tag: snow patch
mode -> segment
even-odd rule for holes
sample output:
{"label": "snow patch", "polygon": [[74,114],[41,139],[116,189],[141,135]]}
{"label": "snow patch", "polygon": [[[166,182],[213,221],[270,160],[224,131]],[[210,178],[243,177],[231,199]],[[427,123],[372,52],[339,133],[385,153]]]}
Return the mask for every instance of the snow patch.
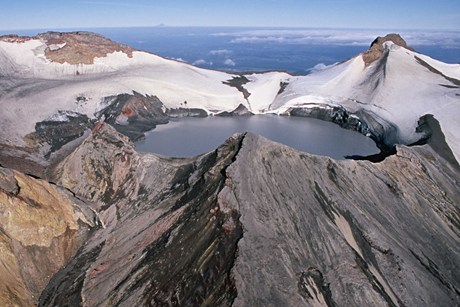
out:
{"label": "snow patch", "polygon": [[48,45],[48,47],[51,51],[55,51],[60,49],[64,47],[65,45],[66,47],[66,43],[61,43],[63,44],[54,44]]}

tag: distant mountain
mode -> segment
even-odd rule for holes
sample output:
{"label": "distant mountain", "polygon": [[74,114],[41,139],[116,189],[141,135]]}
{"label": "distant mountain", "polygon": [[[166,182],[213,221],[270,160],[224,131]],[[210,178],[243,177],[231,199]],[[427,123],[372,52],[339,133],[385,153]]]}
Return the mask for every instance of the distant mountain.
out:
{"label": "distant mountain", "polygon": [[[455,306],[460,300],[460,188],[460,140],[458,135],[460,110],[460,65],[445,64],[413,51],[397,33],[376,39],[368,50],[355,57],[306,76],[294,76],[281,72],[236,74],[207,70],[121,45],[99,35],[86,32],[59,33],[51,32],[32,37],[0,36],[0,258],[0,305],[79,306],[143,306],[147,305],[274,306]],[[196,157],[179,159],[138,153],[131,143],[145,132],[178,116],[245,115],[266,113],[313,117],[331,121],[372,137],[382,149],[383,157],[365,158],[377,162],[348,160],[342,161],[301,152],[250,133],[232,136],[218,149]]]}

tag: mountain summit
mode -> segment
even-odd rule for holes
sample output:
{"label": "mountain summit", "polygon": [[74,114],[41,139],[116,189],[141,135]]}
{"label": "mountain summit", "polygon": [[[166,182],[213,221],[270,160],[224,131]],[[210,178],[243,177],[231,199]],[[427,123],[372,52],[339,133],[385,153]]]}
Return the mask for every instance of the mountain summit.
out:
{"label": "mountain summit", "polygon": [[75,65],[80,64],[94,64],[94,59],[107,56],[107,54],[119,51],[131,56],[134,49],[128,46],[117,43],[101,35],[90,32],[79,31],[77,32],[46,32],[33,37],[24,37],[13,35],[9,35],[0,37],[0,41],[21,43],[32,40],[38,40],[44,43],[44,53],[47,59],[52,62],[56,62],[61,64],[66,63]]}
{"label": "mountain summit", "polygon": [[369,50],[365,51],[362,56],[365,63],[369,65],[373,62],[382,57],[385,49],[383,44],[387,42],[391,42],[394,44],[409,50],[413,51],[413,49],[408,46],[406,42],[399,34],[392,33],[382,37],[377,37],[371,44]]}

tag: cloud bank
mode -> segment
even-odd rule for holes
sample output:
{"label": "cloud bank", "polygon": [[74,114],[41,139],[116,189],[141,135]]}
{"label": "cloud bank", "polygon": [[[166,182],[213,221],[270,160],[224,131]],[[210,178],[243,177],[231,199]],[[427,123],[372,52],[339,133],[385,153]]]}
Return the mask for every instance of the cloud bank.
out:
{"label": "cloud bank", "polygon": [[211,61],[209,62],[204,59],[199,59],[195,61],[192,64],[192,65],[197,66],[201,66],[205,65],[212,66],[213,64],[213,62]]}
{"label": "cloud bank", "polygon": [[[368,46],[378,36],[384,36],[390,32],[387,30],[373,30],[323,29],[276,29],[272,30],[257,30],[233,32],[226,32],[214,33],[215,36],[225,36],[229,37],[231,43],[237,44],[242,43],[272,43],[295,44],[327,45],[356,46]],[[446,48],[460,48],[460,31],[411,31],[405,30],[403,31],[393,31],[400,34],[406,40],[409,45],[414,46],[426,45],[427,46],[442,46]]]}
{"label": "cloud bank", "polygon": [[227,59],[224,61],[224,65],[229,66],[234,66],[236,65],[235,61],[234,61],[231,59]]}
{"label": "cloud bank", "polygon": [[208,53],[212,55],[223,56],[228,55],[232,53],[232,51],[227,49],[219,49],[215,50],[212,50]]}

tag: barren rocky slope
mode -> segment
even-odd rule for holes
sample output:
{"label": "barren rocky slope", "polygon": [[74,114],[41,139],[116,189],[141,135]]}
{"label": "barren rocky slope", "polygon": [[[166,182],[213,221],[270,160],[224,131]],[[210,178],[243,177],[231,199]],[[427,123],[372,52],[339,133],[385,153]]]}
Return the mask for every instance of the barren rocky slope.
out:
{"label": "barren rocky slope", "polygon": [[456,267],[460,260],[459,166],[440,157],[430,145],[410,148],[398,146],[398,153],[379,164],[354,161],[339,161],[303,153],[252,134],[236,136],[214,152],[194,159],[170,159],[137,154],[124,137],[118,134],[109,125],[102,125],[72,154],[59,166],[56,176],[57,181],[82,196],[107,205],[98,213],[105,227],[92,236],[83,249],[51,282],[41,296],[40,305],[112,305],[129,306],[134,303],[144,305],[184,305],[287,306],[307,305],[314,306],[414,306],[427,305],[452,306],[459,302],[460,280]]}

